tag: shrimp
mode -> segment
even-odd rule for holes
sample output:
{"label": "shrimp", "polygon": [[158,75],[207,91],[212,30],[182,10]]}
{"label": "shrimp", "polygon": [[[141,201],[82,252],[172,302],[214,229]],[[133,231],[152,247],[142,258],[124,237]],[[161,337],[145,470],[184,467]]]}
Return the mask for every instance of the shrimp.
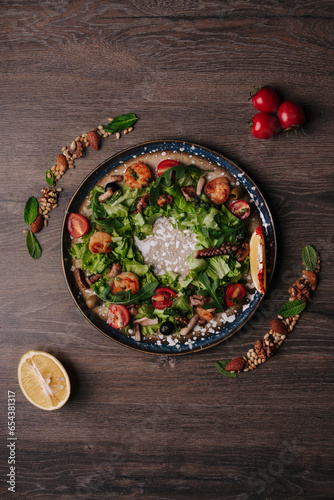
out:
{"label": "shrimp", "polygon": [[195,308],[195,313],[202,319],[206,320],[207,321],[211,321],[213,318],[213,314],[211,313],[215,311],[215,308],[207,309],[202,308],[202,307],[199,306]]}
{"label": "shrimp", "polygon": [[89,250],[93,253],[97,254],[98,253],[107,253],[111,252],[113,248],[112,244],[112,240],[111,236],[107,233],[102,231],[98,231],[92,235],[89,241]]}
{"label": "shrimp", "polygon": [[212,203],[222,204],[228,199],[230,192],[230,187],[228,179],[224,177],[218,177],[205,184],[204,191],[206,195]]}
{"label": "shrimp", "polygon": [[152,178],[152,175],[149,167],[145,163],[141,162],[138,162],[129,166],[126,171],[124,175],[124,180],[127,185],[132,189],[141,188],[148,185]]}
{"label": "shrimp", "polygon": [[137,275],[131,272],[122,272],[115,278],[111,285],[111,291],[114,295],[118,292],[131,290],[132,294],[135,295],[139,290],[140,286],[139,279]]}

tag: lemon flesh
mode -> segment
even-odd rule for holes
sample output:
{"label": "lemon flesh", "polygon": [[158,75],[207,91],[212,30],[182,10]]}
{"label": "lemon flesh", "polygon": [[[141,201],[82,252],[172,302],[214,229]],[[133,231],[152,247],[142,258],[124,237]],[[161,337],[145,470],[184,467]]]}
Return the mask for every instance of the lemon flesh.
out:
{"label": "lemon flesh", "polygon": [[250,240],[250,271],[253,282],[256,289],[258,291],[262,294],[264,294],[266,290],[266,264],[265,247],[265,243],[261,226],[259,226],[253,233]]}
{"label": "lemon flesh", "polygon": [[55,357],[48,353],[40,351],[29,351],[21,357],[18,368],[18,379],[20,387],[27,400],[37,407],[49,411],[56,410],[64,405],[68,399],[70,394],[70,381],[67,373],[64,367]]}

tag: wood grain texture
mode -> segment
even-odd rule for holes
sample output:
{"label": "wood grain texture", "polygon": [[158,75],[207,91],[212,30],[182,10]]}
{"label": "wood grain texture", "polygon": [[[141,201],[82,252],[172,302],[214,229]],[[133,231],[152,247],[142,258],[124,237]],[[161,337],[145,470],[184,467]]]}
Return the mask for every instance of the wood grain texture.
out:
{"label": "wood grain texture", "polygon": [[[1,97],[1,207],[2,321],[2,434],[6,439],[6,390],[17,392],[17,481],[15,499],[77,499],[219,500],[308,500],[333,498],[333,350],[333,303],[332,296],[333,250],[333,3],[327,0],[250,2],[245,0],[213,1],[208,0],[50,1],[3,0],[0,4]],[[62,273],[60,259],[60,233],[64,212],[74,191],[88,173],[108,156],[138,143],[157,139],[185,139],[214,149],[243,167],[264,193],[275,218],[279,255],[277,269],[269,293],[250,322],[229,340],[202,353],[181,357],[157,356],[134,352],[108,340],[85,320],[69,296]],[[141,117],[134,131],[118,141],[110,137],[98,152],[90,150],[62,180],[59,207],[51,213],[49,226],[39,234],[44,256],[36,262],[29,258],[25,245],[23,211],[26,200],[44,187],[45,170],[53,165],[61,148],[79,134],[128,110]],[[323,265],[319,287],[296,329],[277,355],[259,369],[232,380],[223,378],[214,368],[214,361],[243,354],[265,333],[273,315],[286,299],[288,286],[300,275],[302,247],[306,244],[313,244],[321,254]],[[41,412],[26,402],[18,387],[16,372],[20,356],[29,349],[42,349],[57,355],[67,368],[74,388],[69,402],[60,412]],[[244,124],[256,112],[247,100],[251,87],[260,83],[274,86],[283,98],[300,102],[307,112],[305,135],[280,135],[270,141],[255,141]],[[0,497],[6,497],[7,456],[3,438]]]}

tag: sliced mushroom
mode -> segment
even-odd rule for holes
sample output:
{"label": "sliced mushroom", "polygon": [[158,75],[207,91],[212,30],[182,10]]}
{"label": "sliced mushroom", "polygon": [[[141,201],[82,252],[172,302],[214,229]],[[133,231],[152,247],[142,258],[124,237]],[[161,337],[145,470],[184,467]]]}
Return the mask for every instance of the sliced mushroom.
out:
{"label": "sliced mushroom", "polygon": [[101,202],[102,202],[109,198],[113,195],[113,191],[110,189],[108,189],[98,197],[98,201]]}
{"label": "sliced mushroom", "polygon": [[111,278],[115,277],[121,273],[121,266],[119,262],[115,262],[110,269],[106,275],[107,278]]}
{"label": "sliced mushroom", "polygon": [[141,341],[142,339],[141,335],[140,326],[137,322],[135,325],[134,331],[135,335],[135,340],[137,341]]}
{"label": "sliced mushroom", "polygon": [[86,290],[90,288],[86,280],[86,278],[82,270],[78,268],[75,268],[74,273],[74,275],[78,284],[81,289]]}
{"label": "sliced mushroom", "polygon": [[184,336],[191,332],[192,328],[193,329],[197,322],[199,318],[199,314],[195,314],[190,320],[186,327],[181,329],[180,332],[181,335]]}
{"label": "sliced mushroom", "polygon": [[182,187],[181,190],[186,200],[186,201],[190,201],[195,198],[196,192],[195,188],[192,186],[184,186],[186,187]]}
{"label": "sliced mushroom", "polygon": [[142,326],[147,326],[156,325],[160,322],[159,321],[157,317],[152,319],[153,318],[144,317],[134,321],[134,324],[139,324]]}
{"label": "sliced mushroom", "polygon": [[206,182],[205,178],[202,176],[201,176],[198,181],[196,189],[196,195],[199,196],[201,195],[203,188]]}
{"label": "sliced mushroom", "polygon": [[113,175],[109,178],[108,182],[110,183],[111,182],[121,182],[123,180],[123,176],[121,175]]}

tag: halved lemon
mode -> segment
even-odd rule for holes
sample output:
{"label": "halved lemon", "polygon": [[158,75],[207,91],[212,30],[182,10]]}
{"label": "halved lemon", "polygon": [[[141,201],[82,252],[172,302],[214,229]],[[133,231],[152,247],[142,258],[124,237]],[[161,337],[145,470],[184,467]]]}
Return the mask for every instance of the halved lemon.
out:
{"label": "halved lemon", "polygon": [[265,244],[262,228],[263,227],[259,226],[253,233],[250,240],[250,269],[251,275],[255,288],[262,294],[264,294],[266,290],[266,267]]}
{"label": "halved lemon", "polygon": [[64,405],[68,399],[70,394],[70,381],[67,373],[64,367],[55,357],[48,353],[40,351],[34,351],[30,350],[21,357],[18,368],[18,379],[20,387],[27,400],[37,407],[49,411],[58,409]]}

